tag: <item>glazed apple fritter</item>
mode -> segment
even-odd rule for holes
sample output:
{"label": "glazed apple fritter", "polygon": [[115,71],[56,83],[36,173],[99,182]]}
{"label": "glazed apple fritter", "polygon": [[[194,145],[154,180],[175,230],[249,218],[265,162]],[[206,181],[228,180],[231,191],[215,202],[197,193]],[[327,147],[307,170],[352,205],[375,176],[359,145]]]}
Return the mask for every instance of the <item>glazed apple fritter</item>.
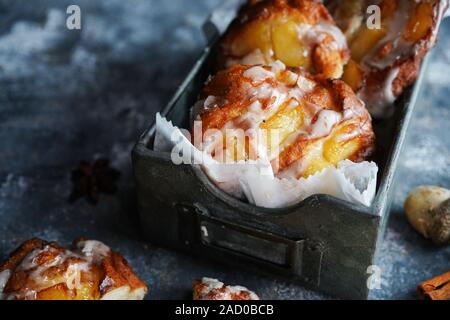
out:
{"label": "glazed apple fritter", "polygon": [[349,58],[349,53],[345,37],[336,25],[326,8],[319,0],[250,0],[241,10],[237,18],[230,27],[223,40],[219,57],[219,66],[226,67],[236,64],[246,64],[250,65],[263,64],[269,64],[277,60],[281,61],[289,67],[301,67],[309,72],[328,79],[340,78],[343,72],[343,68]]}
{"label": "glazed apple fritter", "polygon": [[[440,22],[448,4],[448,0],[343,0],[333,0],[327,2],[328,7],[332,13],[338,25],[344,32],[348,41],[351,52],[352,59],[345,68],[343,79],[357,92],[359,97],[366,102],[367,107],[374,117],[388,117],[393,111],[389,108],[400,94],[417,79],[422,61],[426,53],[435,45]],[[379,27],[373,25],[374,12],[369,6],[377,5],[380,10],[380,23]]]}
{"label": "glazed apple fritter", "polygon": [[202,280],[198,280],[194,281],[193,286],[193,299],[196,300],[259,300],[259,297],[253,292],[244,287],[238,286],[226,286],[221,282],[217,280],[209,278],[202,278]]}
{"label": "glazed apple fritter", "polygon": [[204,142],[199,147],[221,163],[229,163],[245,160],[268,159],[278,177],[300,178],[309,176],[346,159],[358,162],[367,159],[374,149],[374,136],[370,116],[361,100],[357,98],[350,87],[340,80],[323,80],[298,68],[288,68],[278,61],[269,66],[253,66],[235,65],[220,72],[206,83],[199,100],[193,110],[201,122]]}
{"label": "glazed apple fritter", "polygon": [[74,242],[74,250],[68,250],[59,246],[55,243],[51,243],[38,239],[33,239],[25,242],[12,254],[9,259],[0,266],[0,299],[25,300],[142,300],[147,292],[147,287],[135,274],[124,258],[99,241],[81,239]]}

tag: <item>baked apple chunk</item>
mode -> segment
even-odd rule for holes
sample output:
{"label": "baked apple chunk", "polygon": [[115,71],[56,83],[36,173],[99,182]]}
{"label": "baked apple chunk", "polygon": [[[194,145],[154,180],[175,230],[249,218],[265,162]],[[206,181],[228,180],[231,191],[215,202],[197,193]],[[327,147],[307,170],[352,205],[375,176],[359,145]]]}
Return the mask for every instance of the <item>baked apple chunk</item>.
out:
{"label": "baked apple chunk", "polygon": [[221,67],[228,67],[234,64],[246,64],[250,65],[263,64],[269,64],[277,60],[281,61],[289,67],[301,67],[309,72],[319,75],[324,78],[340,78],[343,72],[343,68],[349,58],[349,53],[345,37],[336,25],[325,7],[317,0],[262,0],[260,1],[249,1],[243,8],[225,36],[222,43],[219,61]]}

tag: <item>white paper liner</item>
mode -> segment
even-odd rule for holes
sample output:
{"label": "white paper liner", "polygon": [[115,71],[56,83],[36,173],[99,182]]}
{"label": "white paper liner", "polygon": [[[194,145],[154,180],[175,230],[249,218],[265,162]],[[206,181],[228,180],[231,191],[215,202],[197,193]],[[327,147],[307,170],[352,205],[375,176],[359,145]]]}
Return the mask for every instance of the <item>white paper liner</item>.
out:
{"label": "white paper liner", "polygon": [[280,179],[275,176],[269,161],[265,159],[229,164],[223,164],[216,161],[208,154],[197,149],[183,133],[180,129],[174,126],[158,113],[156,117],[156,130],[154,150],[162,152],[172,152],[175,156],[177,165],[182,159],[185,164],[200,163],[208,176],[224,191],[238,198],[245,198],[251,203],[258,206],[269,208],[281,208],[293,205],[314,194],[327,194],[354,203],[358,203],[367,206],[371,205],[375,196],[378,168],[376,164],[372,162],[355,163],[348,160],[341,161],[336,168],[330,167],[305,179]]}

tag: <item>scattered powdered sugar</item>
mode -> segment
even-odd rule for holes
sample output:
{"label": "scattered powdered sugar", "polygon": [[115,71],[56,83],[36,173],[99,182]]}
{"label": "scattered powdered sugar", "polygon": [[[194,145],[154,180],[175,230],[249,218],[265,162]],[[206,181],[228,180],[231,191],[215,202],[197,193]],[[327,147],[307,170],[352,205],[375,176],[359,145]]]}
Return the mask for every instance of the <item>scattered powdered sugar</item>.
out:
{"label": "scattered powdered sugar", "polygon": [[8,174],[5,181],[4,182],[0,184],[0,197],[7,197],[11,198],[12,197],[17,198],[23,196],[30,186],[29,181],[28,179],[22,176],[16,176],[13,174]]}

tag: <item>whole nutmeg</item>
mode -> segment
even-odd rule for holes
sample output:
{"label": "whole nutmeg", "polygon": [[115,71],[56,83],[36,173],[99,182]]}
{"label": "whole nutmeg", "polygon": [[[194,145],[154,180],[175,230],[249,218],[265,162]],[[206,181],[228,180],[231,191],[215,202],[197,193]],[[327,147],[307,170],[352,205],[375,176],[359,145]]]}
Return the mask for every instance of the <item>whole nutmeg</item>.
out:
{"label": "whole nutmeg", "polygon": [[450,198],[444,202],[440,206],[433,210],[432,214],[434,215],[433,219],[434,223],[432,224],[430,232],[430,236],[433,242],[439,245],[443,245],[450,244]]}
{"label": "whole nutmeg", "polygon": [[405,202],[404,207],[408,220],[415,229],[426,238],[431,240],[438,245],[446,244],[450,242],[450,200],[450,190],[444,188],[433,186],[422,186],[413,190],[408,196]]}

